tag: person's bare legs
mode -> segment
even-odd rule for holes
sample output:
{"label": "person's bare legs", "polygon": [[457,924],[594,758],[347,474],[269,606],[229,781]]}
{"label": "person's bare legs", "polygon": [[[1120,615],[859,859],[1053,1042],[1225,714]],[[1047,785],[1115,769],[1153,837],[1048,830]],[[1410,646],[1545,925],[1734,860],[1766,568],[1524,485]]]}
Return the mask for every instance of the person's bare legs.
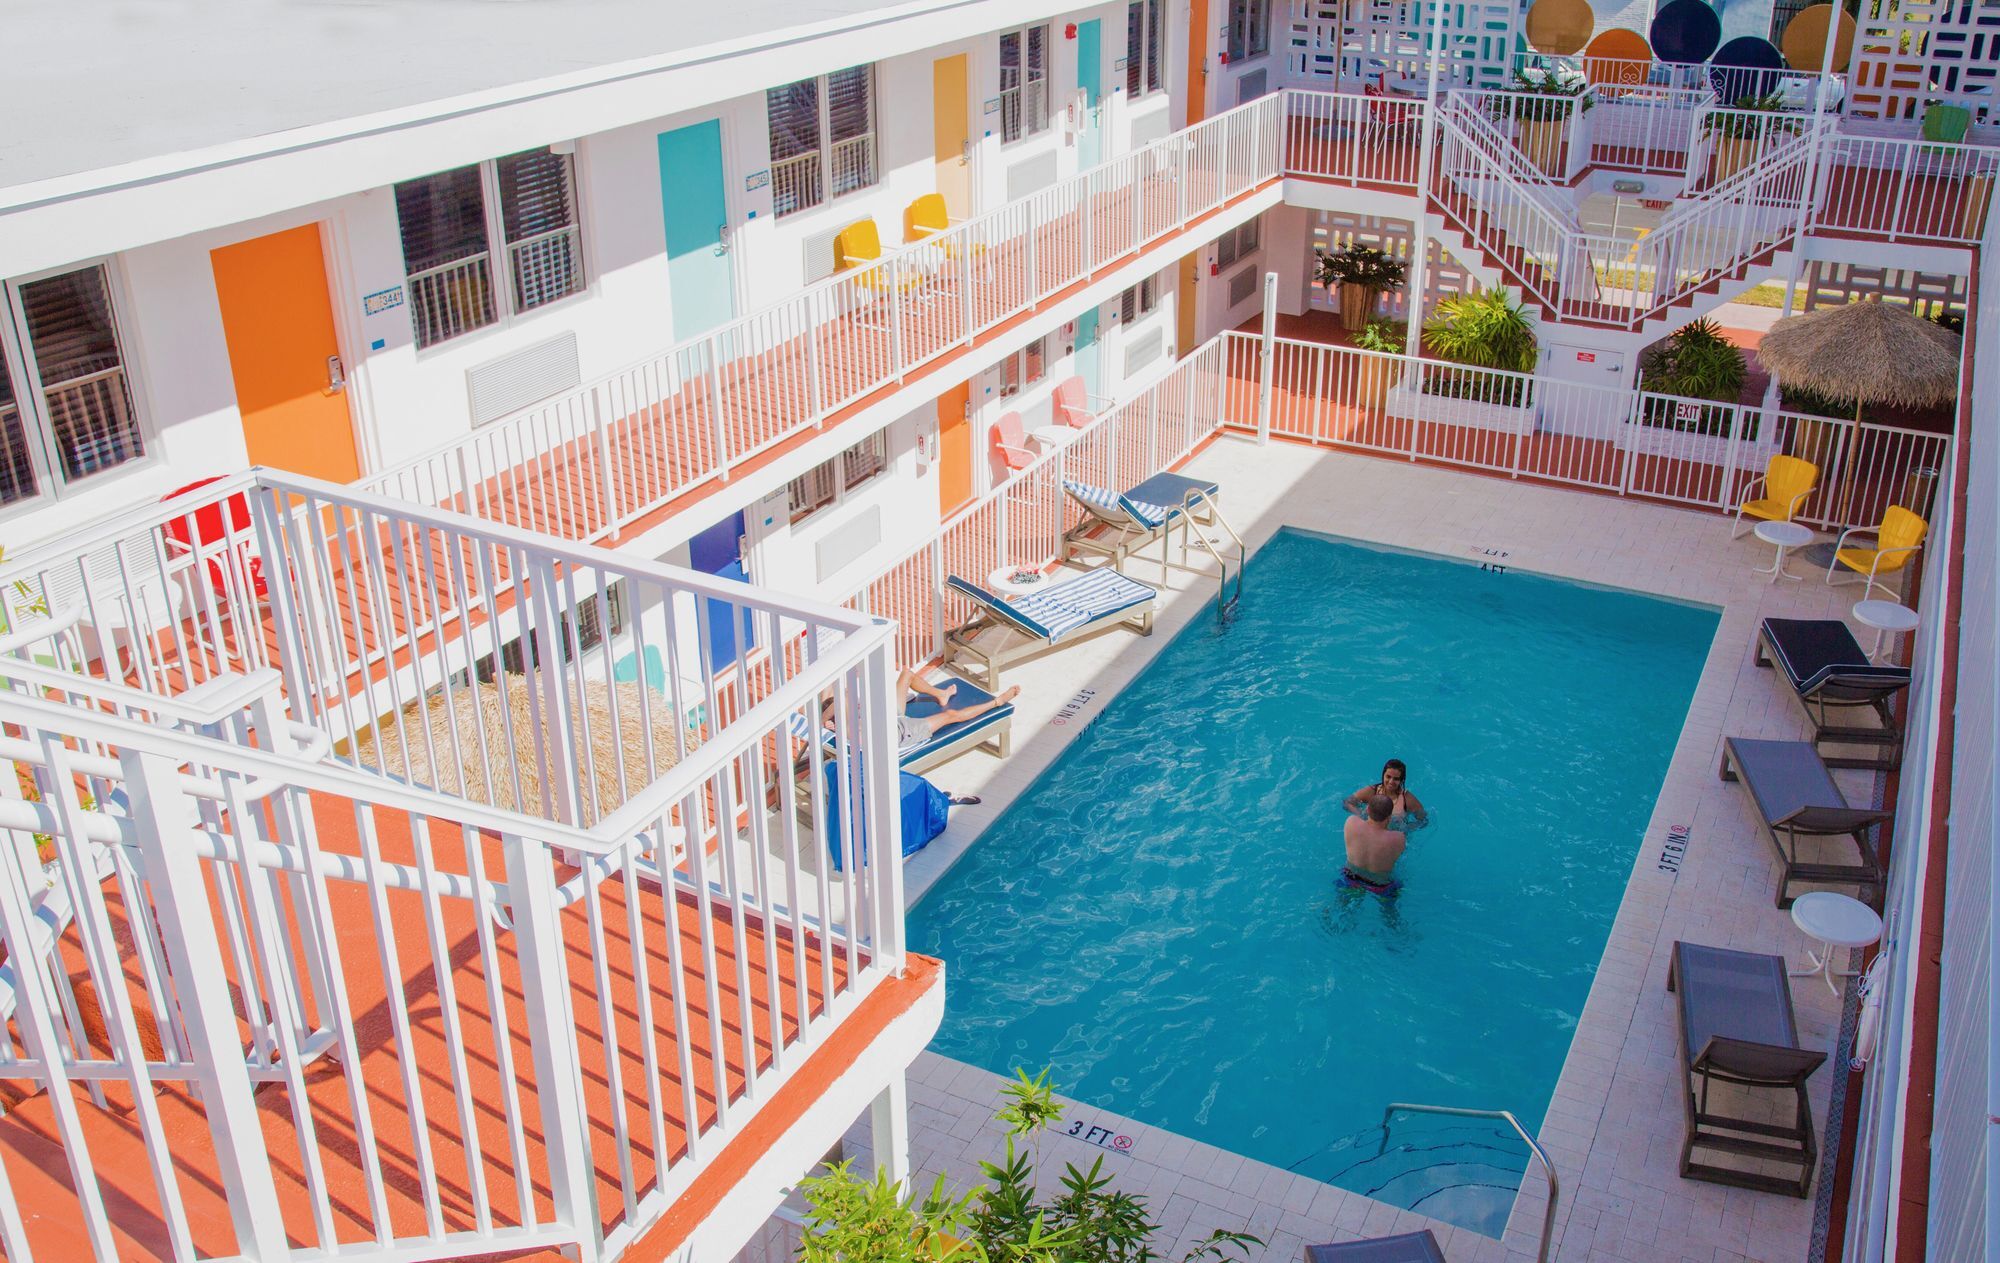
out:
{"label": "person's bare legs", "polygon": [[939,686],[931,684],[916,672],[908,668],[902,668],[899,673],[898,683],[899,697],[907,698],[912,692],[930,697],[942,705],[949,703],[952,695],[950,691]]}
{"label": "person's bare legs", "polygon": [[1000,706],[1011,703],[1020,691],[1019,686],[1011,686],[997,696],[969,707],[943,710],[928,718],[934,732],[947,726],[974,718]]}

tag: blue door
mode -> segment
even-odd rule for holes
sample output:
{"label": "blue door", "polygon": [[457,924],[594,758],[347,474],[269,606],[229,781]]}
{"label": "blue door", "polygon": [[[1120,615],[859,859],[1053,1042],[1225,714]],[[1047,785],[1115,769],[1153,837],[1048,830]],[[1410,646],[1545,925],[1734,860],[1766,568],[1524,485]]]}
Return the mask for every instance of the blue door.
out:
{"label": "blue door", "polygon": [[[741,556],[741,543],[745,530],[745,515],[740,511],[693,537],[689,543],[691,569],[724,578],[747,581],[748,577]],[[707,668],[710,675],[735,663],[739,644],[746,649],[755,644],[755,626],[748,612],[725,600],[710,597],[707,602]]]}
{"label": "blue door", "polygon": [[732,319],[735,311],[733,267],[723,238],[728,218],[719,120],[709,120],[664,133],[658,136],[659,166],[675,340],[683,340],[708,331]]}
{"label": "blue door", "polygon": [[1101,21],[1093,19],[1078,24],[1077,44],[1078,68],[1078,83],[1084,94],[1085,113],[1079,143],[1079,168],[1087,170],[1103,162],[1100,95],[1102,90]]}
{"label": "blue door", "polygon": [[1076,372],[1083,379],[1088,394],[1097,395],[1102,393],[1100,386],[1100,365],[1101,351],[1099,339],[1099,309],[1094,307],[1082,313],[1077,319],[1074,346]]}

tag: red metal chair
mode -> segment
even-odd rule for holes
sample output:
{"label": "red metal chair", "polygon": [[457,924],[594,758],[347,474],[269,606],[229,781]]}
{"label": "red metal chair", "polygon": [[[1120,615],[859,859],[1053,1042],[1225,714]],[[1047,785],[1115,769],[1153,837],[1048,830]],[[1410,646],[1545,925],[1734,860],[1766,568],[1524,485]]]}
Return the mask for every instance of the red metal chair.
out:
{"label": "red metal chair", "polygon": [[1033,462],[1035,456],[1026,446],[1026,437],[1021,417],[1018,413],[1010,412],[1001,416],[992,429],[992,440],[994,453],[1008,471],[1023,469]]}
{"label": "red metal chair", "polygon": [[1367,99],[1369,131],[1378,141],[1391,138],[1411,126],[1415,119],[1416,111],[1413,103],[1388,89],[1385,71],[1378,74],[1375,81],[1364,85],[1363,94]]}
{"label": "red metal chair", "polygon": [[[170,554],[188,559],[189,566],[197,556],[205,558],[207,582],[217,601],[228,602],[232,587],[224,565],[224,555],[235,554],[258,599],[269,595],[260,557],[254,555],[255,541],[250,536],[252,521],[247,494],[239,493],[224,500],[215,501],[169,519],[161,528]],[[221,480],[219,475],[190,483],[163,496],[162,504]],[[190,587],[185,594],[192,607],[194,592]]]}

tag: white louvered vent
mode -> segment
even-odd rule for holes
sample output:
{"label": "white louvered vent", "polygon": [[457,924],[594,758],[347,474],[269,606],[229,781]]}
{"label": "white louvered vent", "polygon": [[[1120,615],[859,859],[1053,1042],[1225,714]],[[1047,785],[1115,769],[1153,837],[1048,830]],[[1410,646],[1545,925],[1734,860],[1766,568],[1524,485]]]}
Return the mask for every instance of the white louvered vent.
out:
{"label": "white louvered vent", "polygon": [[1159,359],[1164,352],[1164,330],[1156,326],[1126,343],[1123,376],[1129,380],[1146,366]]}
{"label": "white louvered vent", "polygon": [[846,224],[835,224],[807,236],[802,240],[804,281],[809,284],[832,275],[836,269],[835,240]]}
{"label": "white louvered vent", "polygon": [[1049,151],[1010,166],[1006,174],[1006,192],[1009,201],[1021,198],[1047,187],[1055,182],[1057,170],[1057,154],[1053,151]]}
{"label": "white louvered vent", "polygon": [[861,559],[882,541],[882,516],[880,506],[874,505],[832,530],[818,542],[816,549],[817,576],[820,582],[825,582],[846,567]]}
{"label": "white louvered vent", "polygon": [[1261,68],[1251,73],[1245,75],[1237,81],[1238,91],[1238,105],[1267,94],[1267,70]]}
{"label": "white louvered vent", "polygon": [[1230,278],[1228,289],[1228,303],[1232,307],[1247,300],[1255,293],[1257,286],[1257,270],[1254,264],[1240,270]]}
{"label": "white louvered vent", "polygon": [[466,377],[473,425],[484,425],[581,383],[576,340],[573,332],[563,334],[492,361],[467,369]]}

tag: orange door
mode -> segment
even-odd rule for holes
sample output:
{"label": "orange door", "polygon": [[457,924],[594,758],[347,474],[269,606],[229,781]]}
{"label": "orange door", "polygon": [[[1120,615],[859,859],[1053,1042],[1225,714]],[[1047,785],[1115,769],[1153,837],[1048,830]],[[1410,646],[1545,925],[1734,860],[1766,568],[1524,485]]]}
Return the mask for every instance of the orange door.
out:
{"label": "orange door", "polygon": [[346,401],[318,224],[308,225],[213,250],[211,256],[232,375],[250,462],[346,484],[359,476],[353,423]]}
{"label": "orange door", "polygon": [[934,156],[937,191],[944,196],[950,216],[965,217],[972,213],[967,55],[959,54],[934,60],[933,73],[934,98],[933,105]]}
{"label": "orange door", "polygon": [[972,497],[973,453],[972,429],[969,411],[970,385],[966,382],[945,393],[938,401],[939,439],[939,488],[941,516],[948,516]]}

